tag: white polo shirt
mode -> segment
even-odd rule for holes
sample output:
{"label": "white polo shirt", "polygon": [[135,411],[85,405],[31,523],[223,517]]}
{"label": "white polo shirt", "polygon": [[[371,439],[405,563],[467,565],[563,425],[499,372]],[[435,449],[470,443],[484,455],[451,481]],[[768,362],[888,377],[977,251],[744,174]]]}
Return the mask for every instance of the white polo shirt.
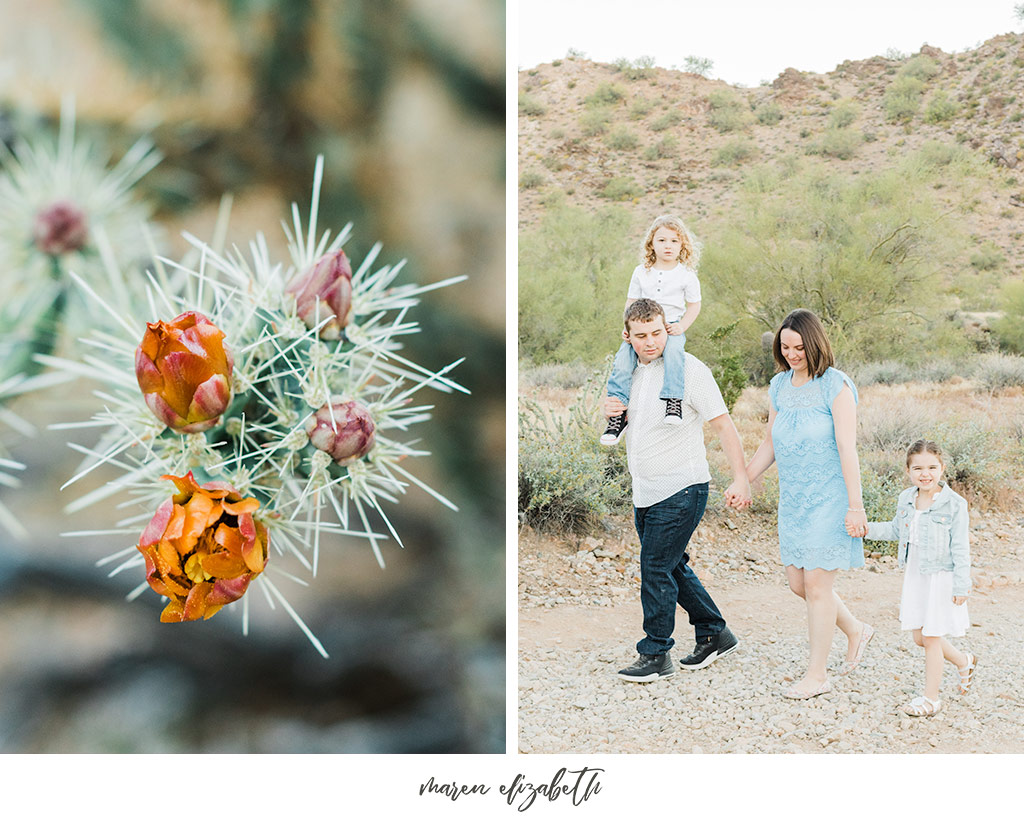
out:
{"label": "white polo shirt", "polygon": [[665,401],[659,398],[664,376],[664,360],[660,357],[648,365],[639,363],[633,374],[627,417],[628,424],[624,432],[634,505],[639,508],[648,507],[669,497],[689,486],[711,481],[703,435],[703,423],[729,412],[709,367],[688,353],[685,357],[685,390],[682,407],[682,423],[674,425],[664,423]]}
{"label": "white polo shirt", "polygon": [[648,269],[641,265],[637,266],[632,275],[627,295],[629,299],[647,298],[657,301],[664,309],[666,320],[671,322],[679,319],[685,312],[687,303],[701,302],[701,292],[698,278],[695,270],[678,263],[675,268],[668,270]]}

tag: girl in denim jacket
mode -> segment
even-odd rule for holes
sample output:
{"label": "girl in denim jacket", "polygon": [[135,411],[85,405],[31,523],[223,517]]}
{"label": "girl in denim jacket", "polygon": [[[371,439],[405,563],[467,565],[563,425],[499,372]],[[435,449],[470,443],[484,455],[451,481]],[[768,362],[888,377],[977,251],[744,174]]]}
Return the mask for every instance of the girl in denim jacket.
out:
{"label": "girl in denim jacket", "polygon": [[898,563],[905,570],[900,607],[901,629],[913,631],[914,641],[925,649],[925,692],[904,705],[903,711],[912,716],[933,716],[940,708],[939,691],[944,660],[953,663],[959,670],[961,695],[970,688],[978,657],[958,651],[944,636],[963,637],[969,624],[966,602],[970,587],[970,560],[968,538],[968,509],[966,501],[941,480],[944,470],[940,448],[932,441],[918,440],[907,450],[907,471],[914,486],[903,491],[898,498],[895,516],[891,522],[870,522],[865,537],[870,540],[895,540],[899,542]]}

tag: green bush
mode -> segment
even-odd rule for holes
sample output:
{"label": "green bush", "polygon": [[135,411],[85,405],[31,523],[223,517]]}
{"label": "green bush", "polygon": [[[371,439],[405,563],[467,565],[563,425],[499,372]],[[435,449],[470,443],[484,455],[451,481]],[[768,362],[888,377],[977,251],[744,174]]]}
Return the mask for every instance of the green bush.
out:
{"label": "green bush", "polygon": [[620,126],[607,135],[605,139],[605,144],[610,148],[617,151],[622,151],[634,149],[638,146],[638,139],[636,135],[625,127]]}
{"label": "green bush", "polygon": [[634,120],[639,120],[643,118],[653,110],[654,106],[653,102],[642,96],[638,96],[632,103],[629,110],[629,117]]}
{"label": "green bush", "polygon": [[616,71],[622,73],[628,79],[632,81],[650,78],[654,73],[654,58],[649,56],[642,56],[633,61],[624,58],[619,58],[613,62],[613,66]]}
{"label": "green bush", "polygon": [[1005,284],[999,292],[999,306],[1004,314],[990,325],[992,330],[1002,347],[1014,353],[1024,354],[1024,282],[1016,281]]}
{"label": "green bush", "polygon": [[565,420],[549,415],[531,401],[521,401],[519,425],[518,507],[524,521],[535,528],[554,533],[579,532],[591,527],[603,516],[629,507],[629,477],[625,462],[625,449],[602,449],[598,440],[602,422],[597,413],[597,399],[603,388],[603,380],[587,386]]}
{"label": "green bush", "polygon": [[926,122],[935,124],[947,121],[955,117],[959,111],[959,106],[956,101],[951,98],[946,91],[940,90],[933,95],[929,101],[925,109],[924,118]]}
{"label": "green bush", "polygon": [[1001,389],[1024,386],[1024,357],[995,353],[990,353],[979,358],[974,370],[974,376],[986,390],[993,392]]}
{"label": "green bush", "polygon": [[667,135],[659,141],[646,149],[643,156],[645,160],[652,161],[665,158],[670,157],[677,152],[679,141],[677,138],[671,135]]}
{"label": "green bush", "polygon": [[589,108],[599,108],[614,105],[624,98],[625,92],[620,85],[605,82],[600,84],[593,93],[586,97],[584,101]]}
{"label": "green bush", "polygon": [[650,124],[651,131],[661,131],[671,127],[679,123],[682,118],[679,112],[673,109],[669,109],[661,115]]}
{"label": "green bush", "polygon": [[640,196],[644,193],[644,189],[631,177],[620,176],[609,180],[599,194],[600,196],[610,200],[617,201],[631,200]]}
{"label": "green bush", "polygon": [[528,116],[538,116],[542,115],[546,112],[546,108],[542,102],[525,92],[520,92],[518,98],[518,109],[520,114]]}
{"label": "green bush", "polygon": [[845,100],[836,104],[833,108],[828,119],[828,127],[832,129],[842,129],[848,127],[855,121],[859,114],[859,107],[853,100]]}
{"label": "green bush", "polygon": [[883,97],[883,105],[886,117],[891,122],[907,123],[918,113],[924,85],[922,81],[912,76],[900,75],[888,87]]}
{"label": "green bush", "polygon": [[727,132],[741,130],[750,124],[753,118],[749,106],[743,98],[730,90],[720,89],[711,93],[708,98],[711,109],[708,115],[709,121],[714,128],[721,132]]}
{"label": "green bush", "polygon": [[536,171],[530,170],[526,170],[519,175],[519,189],[530,189],[539,187],[545,183],[545,179],[543,175]]}
{"label": "green bush", "polygon": [[736,166],[753,157],[756,152],[755,146],[748,141],[740,139],[725,144],[717,150],[712,160],[712,166]]}
{"label": "green bush", "polygon": [[607,108],[602,108],[589,111],[583,114],[580,121],[584,135],[590,137],[601,135],[607,132],[611,118],[611,111]]}
{"label": "green bush", "polygon": [[970,256],[970,265],[977,270],[981,271],[994,270],[1001,266],[1005,259],[1001,250],[995,245],[990,243],[986,243],[975,253]]}
{"label": "green bush", "polygon": [[763,125],[774,125],[780,122],[783,117],[782,109],[776,102],[769,102],[763,104],[756,109],[755,115],[759,123]]}
{"label": "green bush", "polygon": [[821,154],[843,160],[852,158],[863,141],[862,134],[852,130],[839,128],[828,128],[824,134],[820,146]]}
{"label": "green bush", "polygon": [[622,308],[631,273],[637,262],[636,233],[643,230],[634,226],[629,212],[621,207],[608,207],[593,212],[577,207],[563,205],[544,213],[537,225],[523,230],[519,239],[519,356],[538,364],[579,360],[595,365],[621,344]]}
{"label": "green bush", "polygon": [[707,77],[713,67],[713,62],[711,59],[688,54],[684,60],[684,71]]}
{"label": "green bush", "polygon": [[927,81],[939,73],[940,67],[934,59],[926,55],[917,55],[906,63],[899,72],[899,76],[911,78],[921,81]]}

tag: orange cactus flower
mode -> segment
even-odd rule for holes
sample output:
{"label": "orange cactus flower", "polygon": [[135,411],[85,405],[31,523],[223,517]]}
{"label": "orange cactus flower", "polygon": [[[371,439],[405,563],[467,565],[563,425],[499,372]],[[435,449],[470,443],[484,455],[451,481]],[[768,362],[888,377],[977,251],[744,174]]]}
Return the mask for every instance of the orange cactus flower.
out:
{"label": "orange cactus flower", "polygon": [[145,558],[147,582],[154,591],[171,599],[160,616],[161,622],[179,622],[210,618],[225,605],[242,597],[253,579],[263,571],[267,561],[269,537],[266,527],[252,518],[259,505],[256,497],[245,498],[228,483],[211,482],[199,487],[190,471],[185,477],[166,475],[161,478],[175,482],[179,492],[163,502],[142,534],[137,547]]}
{"label": "orange cactus flower", "polygon": [[136,376],[147,405],[157,418],[176,431],[184,433],[201,432],[215,425],[231,400],[230,382],[233,365],[231,354],[224,344],[224,333],[200,313],[189,310],[168,323],[161,321],[150,323],[136,352]]}

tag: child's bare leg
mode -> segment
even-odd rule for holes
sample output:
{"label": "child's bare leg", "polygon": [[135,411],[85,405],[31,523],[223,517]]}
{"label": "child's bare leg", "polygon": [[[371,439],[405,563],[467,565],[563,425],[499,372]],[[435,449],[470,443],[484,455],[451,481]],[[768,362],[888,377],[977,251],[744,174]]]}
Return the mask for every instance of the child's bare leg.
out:
{"label": "child's bare leg", "polygon": [[925,685],[924,696],[933,702],[938,700],[943,666],[945,659],[943,644],[944,638],[937,636],[922,636],[925,653]]}
{"label": "child's bare leg", "polygon": [[943,655],[945,660],[950,662],[959,669],[963,669],[967,667],[969,660],[968,656],[964,653],[960,651],[945,638],[941,638]]}

